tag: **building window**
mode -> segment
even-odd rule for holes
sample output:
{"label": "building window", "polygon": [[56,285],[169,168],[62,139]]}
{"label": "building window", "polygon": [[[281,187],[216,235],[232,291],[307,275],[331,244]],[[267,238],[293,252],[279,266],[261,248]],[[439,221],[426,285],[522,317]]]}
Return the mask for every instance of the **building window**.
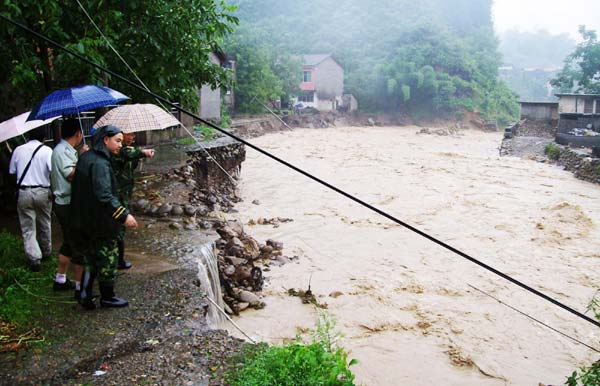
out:
{"label": "building window", "polygon": [[593,112],[594,99],[586,99],[584,105],[584,114],[592,114]]}
{"label": "building window", "polygon": [[298,100],[299,102],[303,102],[310,103],[314,102],[314,92],[307,92],[309,93],[299,95]]}
{"label": "building window", "polygon": [[595,102],[595,114],[600,114],[600,99],[596,99]]}
{"label": "building window", "polygon": [[303,82],[311,82],[311,71],[303,71]]}

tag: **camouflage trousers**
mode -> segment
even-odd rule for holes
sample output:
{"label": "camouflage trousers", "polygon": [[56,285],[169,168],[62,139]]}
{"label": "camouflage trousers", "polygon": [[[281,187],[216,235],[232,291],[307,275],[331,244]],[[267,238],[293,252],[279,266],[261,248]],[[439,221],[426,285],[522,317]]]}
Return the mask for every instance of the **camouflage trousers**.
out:
{"label": "camouflage trousers", "polygon": [[90,247],[89,252],[85,257],[85,266],[92,274],[96,274],[99,283],[110,285],[114,285],[114,281],[116,276],[118,260],[118,250],[117,239],[98,239],[92,241],[89,246]]}

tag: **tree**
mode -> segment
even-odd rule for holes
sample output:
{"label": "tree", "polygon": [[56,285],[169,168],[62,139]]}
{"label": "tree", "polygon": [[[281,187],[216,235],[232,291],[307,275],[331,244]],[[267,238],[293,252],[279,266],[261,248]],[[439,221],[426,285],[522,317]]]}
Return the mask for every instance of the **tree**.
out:
{"label": "tree", "polygon": [[280,99],[285,102],[292,96],[296,94],[300,81],[299,74],[301,67],[299,60],[291,56],[285,48],[278,49],[267,40],[261,31],[246,29],[242,27],[226,40],[224,47],[227,52],[235,56],[237,65],[235,91],[236,89],[236,108],[238,112],[249,113],[256,113],[265,112],[261,104],[275,101]]}
{"label": "tree", "polygon": [[[204,83],[216,87],[229,81],[228,72],[209,61],[209,55],[238,21],[232,14],[236,8],[225,4],[223,0],[182,0],[178,1],[158,0],[81,0],[82,4],[106,37],[150,89],[171,100],[178,101],[191,110],[197,110],[197,87]],[[152,98],[134,88],[116,80],[94,68],[86,65],[70,55],[48,46],[44,42],[5,22],[0,22],[0,54],[3,58],[0,68],[0,85],[6,85],[8,100],[22,102],[0,105],[0,118],[14,115],[55,89],[83,83],[100,83],[114,87],[140,102],[152,102]],[[76,2],[59,2],[51,0],[5,0],[2,14],[19,22],[85,56],[97,63],[132,79],[132,75],[87,18]]]}
{"label": "tree", "polygon": [[580,26],[579,31],[583,40],[566,59],[563,68],[551,82],[552,85],[559,88],[561,92],[579,92],[596,94],[600,92],[600,43],[598,40],[596,31],[592,30],[588,30],[585,26]]}

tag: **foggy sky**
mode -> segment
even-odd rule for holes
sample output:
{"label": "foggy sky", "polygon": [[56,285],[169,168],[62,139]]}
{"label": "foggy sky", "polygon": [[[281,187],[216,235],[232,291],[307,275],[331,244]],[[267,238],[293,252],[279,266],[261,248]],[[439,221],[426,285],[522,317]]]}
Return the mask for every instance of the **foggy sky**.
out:
{"label": "foggy sky", "polygon": [[494,0],[494,23],[497,32],[501,33],[509,29],[514,29],[533,32],[541,29],[545,29],[553,34],[567,33],[579,41],[578,26],[584,24],[589,29],[593,29],[600,33],[600,0]]}

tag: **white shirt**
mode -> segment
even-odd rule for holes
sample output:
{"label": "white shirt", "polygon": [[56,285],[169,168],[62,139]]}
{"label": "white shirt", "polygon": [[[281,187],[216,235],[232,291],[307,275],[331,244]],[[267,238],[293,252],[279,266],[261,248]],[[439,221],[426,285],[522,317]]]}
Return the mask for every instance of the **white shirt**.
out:
{"label": "white shirt", "polygon": [[[23,186],[39,186],[50,187],[50,182],[51,162],[52,150],[47,146],[43,146],[36,154],[21,184]],[[9,166],[9,174],[17,174],[17,182],[19,181],[26,166],[29,162],[33,153],[42,143],[37,140],[31,140],[26,143],[16,148],[13,152]]]}

